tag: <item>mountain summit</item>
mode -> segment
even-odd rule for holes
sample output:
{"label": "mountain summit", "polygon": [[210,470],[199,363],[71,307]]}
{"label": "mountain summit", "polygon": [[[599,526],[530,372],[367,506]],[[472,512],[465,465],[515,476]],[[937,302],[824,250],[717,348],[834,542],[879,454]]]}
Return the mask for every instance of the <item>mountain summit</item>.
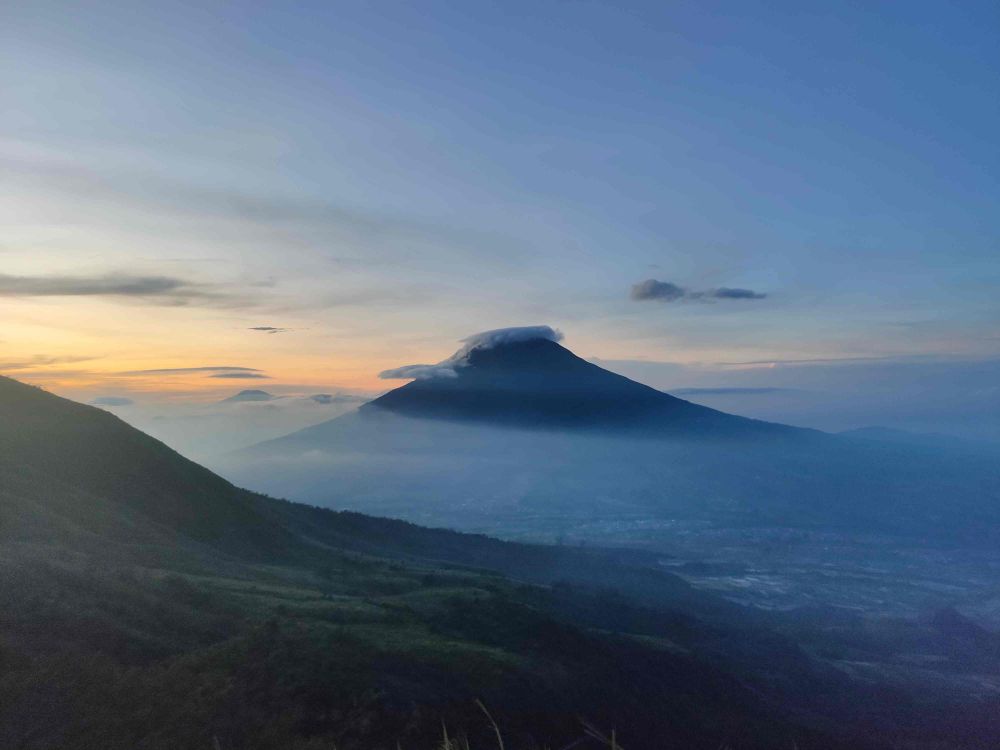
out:
{"label": "mountain summit", "polygon": [[733,416],[685,401],[601,368],[581,358],[559,344],[561,334],[547,326],[491,330],[466,339],[464,348],[437,365],[412,365],[382,372],[382,378],[414,378],[411,382],[380,397],[361,408],[364,414],[381,410],[416,418],[482,422],[528,428],[601,428],[658,434],[760,435],[792,432],[794,428]]}

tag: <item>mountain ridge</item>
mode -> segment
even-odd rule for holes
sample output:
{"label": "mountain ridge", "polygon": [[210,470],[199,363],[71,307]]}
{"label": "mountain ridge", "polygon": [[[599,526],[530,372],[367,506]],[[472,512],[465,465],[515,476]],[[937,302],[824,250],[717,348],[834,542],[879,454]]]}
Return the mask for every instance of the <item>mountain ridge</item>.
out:
{"label": "mountain ridge", "polygon": [[[550,328],[503,329],[472,337],[458,353],[436,365],[410,365],[387,374],[412,380],[345,415],[233,453],[214,464],[221,473],[256,488],[307,502],[469,530],[486,530],[501,536],[552,539],[572,531],[604,544],[602,527],[613,528],[623,516],[650,522],[748,526],[770,525],[854,533],[874,530],[920,536],[930,533],[975,544],[992,544],[995,509],[981,499],[1000,494],[1000,471],[978,454],[927,455],[926,450],[738,417],[680,399],[589,363],[561,346]],[[940,497],[949,497],[950,513],[941,513]]]}
{"label": "mountain ridge", "polygon": [[649,435],[705,434],[737,437],[790,436],[799,428],[740,417],[688,402],[604,369],[573,354],[554,340],[540,337],[504,341],[488,346],[472,347],[449,369],[416,379],[377,398],[360,408],[363,413],[380,409],[409,417],[481,422],[532,429],[606,429]]}
{"label": "mountain ridge", "polygon": [[[320,738],[352,750],[407,741],[430,747],[442,720],[475,733],[474,696],[484,696],[517,747],[534,747],[531,737],[553,737],[563,745],[580,735],[578,713],[610,726],[621,711],[629,726],[620,733],[638,748],[657,747],[662,736],[713,746],[752,725],[759,736],[746,746],[764,750],[772,739],[812,738],[821,748],[847,746],[754,695],[728,672],[686,652],[724,639],[717,630],[673,609],[679,604],[738,623],[742,609],[697,592],[640,553],[524,545],[300,505],[241,490],[107,413],[0,377],[0,602],[7,613],[0,623],[0,745],[21,747],[196,748],[212,745],[214,731],[226,747],[313,748]],[[794,668],[806,659],[793,645],[760,639],[761,646]],[[655,648],[627,635],[631,627],[669,645]],[[675,706],[672,723],[641,702]],[[821,670],[809,678],[818,686],[828,679]]]}

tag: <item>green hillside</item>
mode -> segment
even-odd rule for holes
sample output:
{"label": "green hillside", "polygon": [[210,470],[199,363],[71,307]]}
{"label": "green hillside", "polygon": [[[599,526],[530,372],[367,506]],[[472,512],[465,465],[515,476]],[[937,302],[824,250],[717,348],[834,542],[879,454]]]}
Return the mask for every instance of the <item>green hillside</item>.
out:
{"label": "green hillside", "polygon": [[499,725],[506,748],[596,746],[583,722],[610,733],[626,748],[687,748],[864,747],[863,726],[836,726],[850,702],[899,701],[898,697],[860,688],[820,667],[792,645],[747,620],[738,634],[733,628],[743,611],[692,591],[636,553],[527,546],[287,503],[240,490],[101,410],[79,405],[7,379],[0,383],[0,746],[23,748],[430,748],[441,744],[442,727],[480,747],[496,747],[495,731],[475,699],[481,699]]}

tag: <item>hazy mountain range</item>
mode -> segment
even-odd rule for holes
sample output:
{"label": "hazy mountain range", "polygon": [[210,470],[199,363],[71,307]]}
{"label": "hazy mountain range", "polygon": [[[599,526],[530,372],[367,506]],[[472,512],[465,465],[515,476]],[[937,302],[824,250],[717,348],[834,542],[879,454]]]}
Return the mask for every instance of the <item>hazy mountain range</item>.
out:
{"label": "hazy mountain range", "polygon": [[224,474],[248,486],[326,506],[376,512],[428,523],[516,536],[541,532],[606,542],[599,525],[643,519],[651,523],[687,521],[721,527],[774,526],[965,540],[977,544],[992,544],[1000,507],[1000,465],[989,452],[934,453],[897,441],[856,439],[733,416],[652,389],[585,361],[561,346],[546,327],[488,332],[472,339],[458,354],[440,364],[412,366],[390,374],[416,378],[348,414],[239,452],[215,464]]}
{"label": "hazy mountain range", "polygon": [[94,399],[89,403],[115,413],[132,425],[162,440],[188,456],[205,460],[251,445],[264,439],[278,437],[351,411],[369,399],[369,395],[342,389],[317,393],[304,391],[244,389],[224,398],[209,401],[187,400],[168,400],[140,395],[132,397],[105,396]]}

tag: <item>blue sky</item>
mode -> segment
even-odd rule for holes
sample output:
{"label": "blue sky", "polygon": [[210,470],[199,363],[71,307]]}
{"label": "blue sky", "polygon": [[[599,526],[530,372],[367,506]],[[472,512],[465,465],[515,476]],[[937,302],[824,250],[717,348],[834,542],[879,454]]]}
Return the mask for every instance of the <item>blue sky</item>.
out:
{"label": "blue sky", "polygon": [[[7,3],[0,12],[0,153],[5,286],[0,282],[6,359],[94,357],[91,375],[164,363],[196,366],[213,353],[289,380],[363,385],[392,364],[443,359],[457,339],[479,330],[522,324],[557,325],[581,355],[688,363],[866,357],[931,357],[967,361],[1000,356],[1000,149],[999,7],[994,3],[76,3]],[[111,277],[172,279],[176,294],[73,294],[80,280]],[[678,299],[630,299],[631,286],[651,278],[692,292]],[[58,280],[65,294],[38,295],[41,277]],[[279,336],[251,334],[245,329],[266,324],[290,329]],[[719,289],[752,289],[761,299],[719,297]]]}

